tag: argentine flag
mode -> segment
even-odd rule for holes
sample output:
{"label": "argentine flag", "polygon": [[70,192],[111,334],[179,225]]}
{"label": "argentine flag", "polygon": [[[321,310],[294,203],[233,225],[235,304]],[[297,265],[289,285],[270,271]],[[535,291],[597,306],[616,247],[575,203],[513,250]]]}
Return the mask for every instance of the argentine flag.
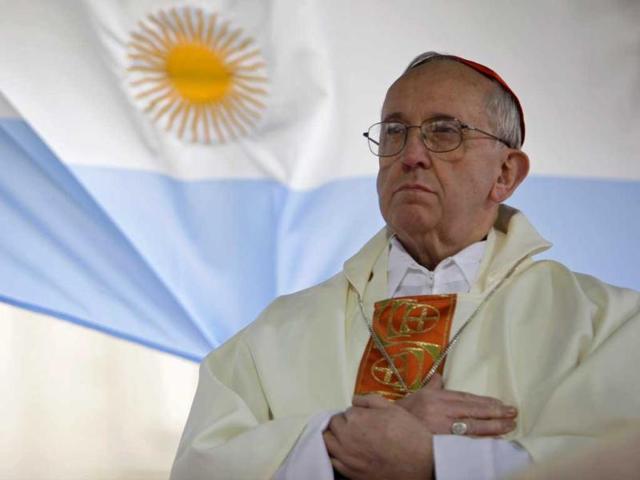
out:
{"label": "argentine flag", "polygon": [[[524,107],[532,174],[510,203],[523,210],[556,247],[547,255],[615,284],[639,289],[640,180],[638,47],[640,39],[638,8],[607,9],[594,2],[549,2],[527,5],[498,0],[491,11],[477,2],[266,1],[98,1],[31,0],[27,2],[3,2],[0,23],[0,229],[0,300],[196,360],[254,319],[274,297],[310,286],[332,275],[383,224],[377,209],[375,182],[377,164],[360,133],[377,121],[385,90],[415,54],[433,49],[477,60],[497,70],[520,97]],[[568,22],[573,25],[572,36],[565,35]]]}

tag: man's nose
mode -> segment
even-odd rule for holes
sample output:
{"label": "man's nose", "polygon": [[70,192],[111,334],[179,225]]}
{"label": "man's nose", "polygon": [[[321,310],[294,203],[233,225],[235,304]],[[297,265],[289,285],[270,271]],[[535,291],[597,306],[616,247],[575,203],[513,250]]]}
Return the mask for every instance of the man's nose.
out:
{"label": "man's nose", "polygon": [[406,143],[405,147],[401,153],[401,161],[403,165],[409,168],[414,168],[418,167],[425,168],[430,168],[432,164],[431,159],[431,152],[426,147],[420,128],[414,127],[408,129]]}

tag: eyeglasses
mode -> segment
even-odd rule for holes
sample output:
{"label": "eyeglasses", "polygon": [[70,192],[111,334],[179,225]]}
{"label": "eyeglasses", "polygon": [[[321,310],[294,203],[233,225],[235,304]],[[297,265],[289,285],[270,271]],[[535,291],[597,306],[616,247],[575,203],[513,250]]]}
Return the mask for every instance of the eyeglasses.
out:
{"label": "eyeglasses", "polygon": [[394,121],[379,122],[371,126],[368,131],[362,134],[368,139],[369,148],[374,155],[381,157],[386,157],[396,155],[402,151],[406,145],[409,129],[414,128],[420,129],[421,137],[427,149],[432,152],[441,153],[456,150],[463,142],[463,130],[473,130],[484,134],[504,144],[509,147],[508,142],[490,133],[462,122],[454,118],[434,119],[424,121],[421,125],[406,125],[400,122]]}

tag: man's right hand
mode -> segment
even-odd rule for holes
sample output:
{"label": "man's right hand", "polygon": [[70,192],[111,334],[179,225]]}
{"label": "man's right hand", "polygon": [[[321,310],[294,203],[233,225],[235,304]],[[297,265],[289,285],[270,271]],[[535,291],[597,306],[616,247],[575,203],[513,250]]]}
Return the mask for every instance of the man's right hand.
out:
{"label": "man's right hand", "polygon": [[[421,420],[432,434],[450,434],[452,424],[457,421],[464,421],[468,427],[467,435],[474,436],[498,436],[506,434],[513,430],[516,426],[515,419],[517,415],[517,408],[503,404],[500,400],[490,397],[480,396],[463,392],[444,390],[441,376],[436,374],[428,384],[420,390],[394,403],[405,409]],[[356,406],[359,401],[356,396],[353,401]]]}

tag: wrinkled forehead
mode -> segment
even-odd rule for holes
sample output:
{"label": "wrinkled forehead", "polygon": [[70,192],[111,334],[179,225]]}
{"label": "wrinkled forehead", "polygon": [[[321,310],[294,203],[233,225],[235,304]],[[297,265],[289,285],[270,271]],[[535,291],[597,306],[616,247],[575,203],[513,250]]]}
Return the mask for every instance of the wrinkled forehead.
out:
{"label": "wrinkled forehead", "polygon": [[472,69],[458,62],[447,60],[434,60],[410,70],[398,78],[387,91],[382,111],[382,118],[406,116],[405,121],[415,122],[439,115],[449,115],[468,122],[477,121],[486,116],[487,97],[496,87],[495,83]]}

